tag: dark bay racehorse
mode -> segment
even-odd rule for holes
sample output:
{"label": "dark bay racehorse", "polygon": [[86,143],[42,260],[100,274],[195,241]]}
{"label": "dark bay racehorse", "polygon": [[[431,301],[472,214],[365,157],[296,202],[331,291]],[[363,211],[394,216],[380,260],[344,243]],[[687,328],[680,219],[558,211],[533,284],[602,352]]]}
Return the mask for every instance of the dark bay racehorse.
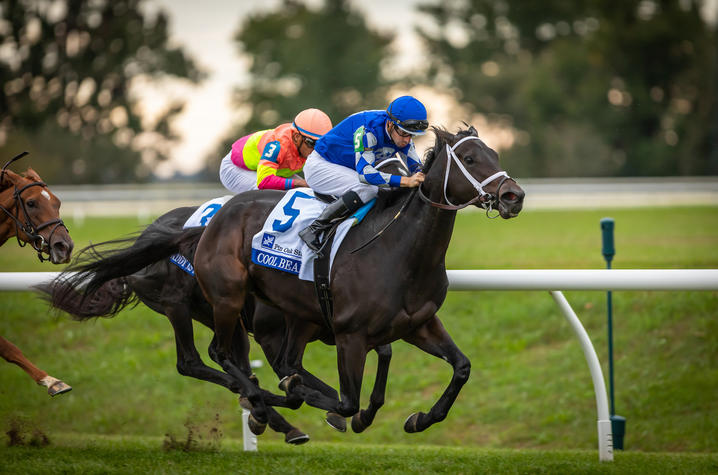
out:
{"label": "dark bay racehorse", "polygon": [[[326,399],[320,407],[362,423],[358,402],[367,352],[380,346],[402,339],[451,364],[455,372],[448,387],[429,413],[415,413],[408,418],[404,427],[407,432],[422,431],[434,423],[444,419],[469,375],[470,363],[448,335],[436,314],[446,295],[448,284],[444,260],[452,232],[457,209],[473,204],[495,210],[505,219],[516,216],[522,208],[524,191],[499,168],[497,154],[480,140],[472,127],[455,135],[435,128],[436,141],[424,165],[425,181],[420,188],[385,209],[372,212],[363,223],[348,234],[334,260],[330,278],[335,307],[330,326],[336,343],[341,399]],[[300,280],[293,275],[253,264],[251,260],[251,238],[259,232],[267,216],[283,195],[265,191],[244,193],[233,198],[216,214],[200,239],[194,262],[198,281],[213,310],[218,362],[226,372],[240,380],[252,405],[255,418],[261,421],[266,417],[260,391],[249,385],[241,367],[234,358],[233,339],[247,296],[251,295],[276,307],[285,315],[288,334],[280,374],[296,380],[308,333],[318,326],[325,326],[312,283]],[[386,228],[385,224],[403,208],[400,224]],[[380,229],[384,230],[380,238],[368,246],[363,247]],[[286,390],[302,386],[299,382],[285,384]]]}
{"label": "dark bay racehorse", "polygon": [[[212,307],[206,301],[194,278],[167,259],[170,254],[179,253],[191,261],[203,229],[182,229],[184,224],[197,207],[186,207],[173,210],[158,218],[137,237],[95,244],[81,250],[75,263],[69,267],[52,284],[40,286],[52,306],[68,313],[78,320],[85,320],[96,317],[112,317],[138,299],[150,308],[166,316],[174,329],[177,353],[177,369],[180,374],[219,384],[237,393],[241,391],[235,379],[204,364],[194,344],[192,318],[213,330]],[[246,330],[253,334],[273,368],[277,367],[286,338],[283,315],[275,309],[262,303],[251,300],[245,307],[243,326],[236,329],[235,339],[242,338],[237,332]],[[372,403],[364,412],[365,424],[360,427],[353,422],[352,426],[355,431],[363,430],[370,424],[383,402],[391,354],[390,345],[377,347],[378,359],[377,379],[371,397]],[[297,407],[304,400],[311,405],[324,398],[338,399],[338,393],[303,368],[300,362],[300,372],[304,385],[296,390],[301,398],[288,401],[289,406]],[[269,424],[275,430],[285,433],[285,442],[297,444],[307,441],[309,436],[276,417],[270,417]],[[322,326],[313,326],[306,335],[309,341],[320,340],[327,344],[334,344],[333,333]],[[409,173],[401,163],[388,160],[377,166],[385,171],[404,174]],[[343,432],[347,422],[336,413],[327,413],[327,423]],[[209,350],[210,357],[216,361],[216,339],[212,339]],[[261,424],[254,423],[251,428],[259,433]],[[242,356],[236,355],[236,359],[244,361]]]}
{"label": "dark bay racehorse", "polygon": [[[0,246],[12,237],[16,237],[20,246],[24,246],[29,243],[33,247],[41,261],[49,259],[54,264],[64,263],[70,260],[73,247],[73,242],[64,224],[59,216],[60,200],[53,194],[35,171],[30,168],[22,175],[17,174],[6,168],[12,163],[26,154],[21,154],[9,161],[0,172]],[[7,361],[18,365],[40,385],[47,387],[49,395],[54,396],[72,390],[70,386],[37,367],[23,355],[19,348],[6,339],[0,336],[0,355]]]}

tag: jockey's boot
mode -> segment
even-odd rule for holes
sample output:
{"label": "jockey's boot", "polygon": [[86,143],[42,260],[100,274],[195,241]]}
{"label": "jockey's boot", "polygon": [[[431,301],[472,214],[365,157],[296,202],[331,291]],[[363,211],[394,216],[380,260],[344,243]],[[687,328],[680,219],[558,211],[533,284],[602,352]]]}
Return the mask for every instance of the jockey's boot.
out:
{"label": "jockey's boot", "polygon": [[328,229],[334,220],[345,217],[349,215],[358,209],[364,204],[356,192],[350,190],[341,197],[328,205],[322,212],[319,217],[306,228],[299,233],[300,238],[307,244],[309,248],[318,253],[322,246],[321,237],[322,233]]}

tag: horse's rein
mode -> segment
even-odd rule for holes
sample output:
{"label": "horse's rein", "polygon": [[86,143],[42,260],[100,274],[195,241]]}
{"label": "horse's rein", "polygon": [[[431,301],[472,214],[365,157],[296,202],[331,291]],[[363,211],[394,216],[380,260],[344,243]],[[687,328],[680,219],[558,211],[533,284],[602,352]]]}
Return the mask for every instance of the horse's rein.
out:
{"label": "horse's rein", "polygon": [[[473,139],[479,140],[479,138],[474,136],[467,136],[458,141],[452,146],[446,145],[447,164],[445,172],[443,192],[443,198],[448,204],[433,201],[425,195],[419,185],[418,190],[420,198],[431,206],[446,210],[459,210],[478,202],[486,211],[486,216],[492,219],[498,217],[498,215],[491,216],[490,213],[498,202],[498,196],[500,196],[500,190],[505,181],[512,178],[504,171],[500,171],[479,182],[466,170],[456,154],[455,150],[459,145],[465,141]],[[460,205],[454,205],[448,198],[446,191],[448,183],[448,179],[452,160],[454,161],[464,176],[474,187],[478,193],[476,197]],[[495,194],[487,193],[483,188],[495,180],[500,177],[502,177],[497,187]]]}
{"label": "horse's rein", "polygon": [[[43,182],[34,181],[20,188],[14,186],[13,198],[15,205],[14,213],[0,204],[0,208],[7,216],[15,222],[16,231],[15,235],[19,246],[24,247],[27,243],[20,240],[20,231],[27,235],[32,246],[37,252],[38,257],[41,262],[50,259],[45,259],[43,253],[50,254],[49,249],[49,245],[56,230],[61,226],[67,228],[61,218],[53,219],[36,226],[32,221],[27,210],[25,201],[20,194],[32,186],[40,186],[47,189],[47,185]],[[0,176],[0,184],[4,179],[5,171],[11,163],[23,157],[28,152],[23,152],[8,162],[2,169]],[[44,229],[55,224],[50,233],[47,240],[38,233]],[[21,209],[25,221],[24,223],[19,219]]]}

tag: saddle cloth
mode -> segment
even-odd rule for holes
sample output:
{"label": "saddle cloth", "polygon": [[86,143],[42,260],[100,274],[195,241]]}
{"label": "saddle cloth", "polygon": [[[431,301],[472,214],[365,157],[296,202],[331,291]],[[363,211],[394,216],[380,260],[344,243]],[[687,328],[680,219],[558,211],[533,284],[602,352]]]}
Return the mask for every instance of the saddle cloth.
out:
{"label": "saddle cloth", "polygon": [[[296,188],[287,192],[280,202],[276,205],[266,220],[262,229],[252,239],[252,263],[294,274],[303,280],[314,281],[313,259],[317,256],[299,237],[299,232],[311,224],[321,213],[328,204],[316,198],[311,188]],[[330,254],[330,269],[337,251],[350,228],[355,224],[361,221],[376,201],[372,200],[338,226]]]}
{"label": "saddle cloth", "polygon": [[183,226],[183,230],[192,227],[204,227],[208,225],[211,219],[222,206],[234,196],[232,195],[227,195],[207,201],[199,206],[195,212],[189,217]]}
{"label": "saddle cloth", "polygon": [[[183,229],[194,227],[204,227],[208,225],[210,220],[223,205],[233,197],[233,195],[226,195],[208,201],[199,206],[195,211],[186,221],[183,226]],[[178,253],[170,256],[169,261],[191,276],[195,277],[194,268],[191,261],[181,254]]]}

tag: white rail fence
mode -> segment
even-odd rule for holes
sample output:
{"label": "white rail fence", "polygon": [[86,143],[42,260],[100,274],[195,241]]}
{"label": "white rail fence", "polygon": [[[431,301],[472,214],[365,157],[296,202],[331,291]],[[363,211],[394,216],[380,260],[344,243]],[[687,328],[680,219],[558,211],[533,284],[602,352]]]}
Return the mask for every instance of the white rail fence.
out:
{"label": "white rail fence", "polygon": [[[663,269],[597,270],[575,269],[571,270],[448,270],[449,290],[458,291],[481,290],[548,290],[578,338],[588,365],[594,387],[597,407],[598,447],[600,461],[613,461],[612,433],[605,382],[596,352],[585,329],[561,291],[556,290],[718,290],[718,269]],[[26,291],[39,284],[50,280],[57,276],[59,272],[0,272],[0,291]],[[244,450],[256,450],[256,439],[244,425]]]}

